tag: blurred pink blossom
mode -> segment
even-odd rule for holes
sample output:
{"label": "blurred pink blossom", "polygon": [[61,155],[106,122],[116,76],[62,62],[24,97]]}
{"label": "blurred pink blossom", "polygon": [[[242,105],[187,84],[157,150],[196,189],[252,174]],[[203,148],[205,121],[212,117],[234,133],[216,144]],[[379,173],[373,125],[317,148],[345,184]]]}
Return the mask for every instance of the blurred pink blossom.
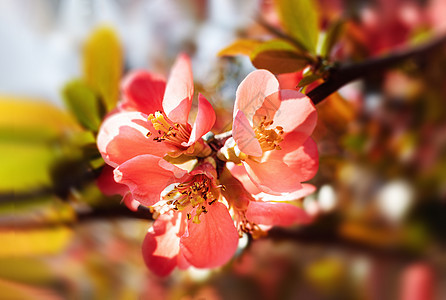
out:
{"label": "blurred pink blossom", "polygon": [[260,190],[272,194],[289,193],[302,189],[301,182],[311,179],[316,174],[318,167],[318,153],[316,144],[310,137],[316,125],[317,119],[316,110],[310,99],[303,94],[295,90],[280,89],[278,80],[273,74],[265,70],[258,70],[249,74],[238,87],[234,109],[233,137],[242,154],[241,159],[249,177]]}

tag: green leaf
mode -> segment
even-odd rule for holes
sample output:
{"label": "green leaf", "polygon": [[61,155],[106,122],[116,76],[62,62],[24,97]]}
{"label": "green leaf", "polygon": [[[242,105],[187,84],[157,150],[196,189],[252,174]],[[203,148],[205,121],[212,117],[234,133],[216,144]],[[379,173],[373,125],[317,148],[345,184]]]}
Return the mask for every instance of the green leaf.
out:
{"label": "green leaf", "polygon": [[86,43],[84,50],[84,75],[86,80],[101,96],[108,111],[112,110],[116,105],[119,95],[119,83],[121,78],[122,68],[122,52],[120,42],[113,29],[106,27],[100,27],[92,34]]}
{"label": "green leaf", "polygon": [[315,55],[318,41],[319,27],[319,14],[314,0],[276,0],[276,6],[278,14],[287,33],[289,34],[302,44],[306,50]]}
{"label": "green leaf", "polygon": [[87,129],[97,132],[102,120],[104,113],[104,108],[102,103],[95,93],[87,84],[80,80],[75,80],[68,83],[63,90],[63,97],[66,104],[69,109],[74,115],[82,126]]}
{"label": "green leaf", "polygon": [[218,52],[218,56],[228,56],[245,55],[250,56],[253,51],[260,45],[262,44],[262,42],[255,40],[243,39],[239,39],[227,47]]}
{"label": "green leaf", "polygon": [[279,40],[271,40],[260,45],[253,51],[250,57],[254,66],[259,69],[266,69],[276,74],[295,72],[302,69],[310,63],[309,57],[307,57],[297,49],[285,41]]}
{"label": "green leaf", "polygon": [[317,80],[321,78],[321,76],[314,74],[310,74],[302,78],[298,84],[298,87],[303,87],[312,83]]}
{"label": "green leaf", "polygon": [[324,38],[320,54],[324,57],[328,57],[333,47],[339,39],[344,31],[344,27],[345,23],[342,21],[338,21],[331,24],[331,25],[328,29],[326,34]]}

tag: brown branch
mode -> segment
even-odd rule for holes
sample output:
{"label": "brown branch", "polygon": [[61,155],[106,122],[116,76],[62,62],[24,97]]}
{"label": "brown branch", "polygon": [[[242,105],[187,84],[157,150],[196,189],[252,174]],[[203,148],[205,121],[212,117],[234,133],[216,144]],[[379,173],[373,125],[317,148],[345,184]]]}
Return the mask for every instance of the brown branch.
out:
{"label": "brown branch", "polygon": [[[326,81],[308,93],[307,96],[312,100],[315,105],[326,99],[330,95],[346,84],[360,78],[366,77],[373,73],[379,73],[385,70],[393,67],[409,59],[418,59],[424,57],[434,50],[446,44],[446,35],[436,38],[424,44],[411,48],[393,52],[387,56],[383,57],[372,58],[357,64],[343,65],[337,68],[332,68]],[[260,25],[276,36],[289,42],[298,48],[305,49],[305,47],[297,40],[291,36],[270,24],[260,16],[256,19]],[[314,62],[314,57],[310,57]]]}
{"label": "brown branch", "polygon": [[341,235],[336,231],[337,227],[333,227],[331,230],[326,228],[325,230],[315,230],[312,227],[295,229],[291,229],[276,227],[270,230],[266,238],[277,241],[293,241],[307,246],[314,245],[312,246],[337,248],[354,253],[364,254],[376,257],[403,260],[411,260],[418,259],[426,255],[425,253],[411,251],[402,245],[397,244],[392,246],[385,247],[380,245],[376,245],[348,238]]}
{"label": "brown branch", "polygon": [[405,50],[398,51],[384,57],[374,58],[369,59],[361,63],[342,66],[331,71],[327,80],[323,83],[308,93],[307,96],[312,100],[315,105],[317,104],[346,84],[360,78],[366,77],[373,73],[374,74],[382,72],[409,59],[419,59],[424,57],[434,50],[446,44],[446,36],[442,36],[424,44]]}
{"label": "brown branch", "polygon": [[[405,261],[422,258],[425,254],[411,251],[398,244],[391,247],[385,247],[377,245],[367,244],[363,242],[346,238],[338,233],[338,226],[329,219],[326,218],[313,224],[295,229],[276,227],[272,228],[264,238],[279,241],[289,241],[299,243],[307,246],[312,245],[323,247],[328,247],[339,248],[351,252],[365,254],[375,257],[401,260]],[[120,206],[104,207],[99,207],[86,211],[81,211],[77,213],[77,218],[72,221],[56,221],[37,223],[29,222],[25,223],[15,222],[13,226],[14,230],[23,230],[55,227],[63,225],[67,225],[71,226],[78,223],[100,220],[115,220],[124,219],[153,220],[149,207],[139,206],[137,213],[130,210],[122,204]],[[0,228],[8,228],[8,226],[0,225]]]}
{"label": "brown branch", "polygon": [[77,220],[81,222],[84,221],[94,220],[101,219],[126,218],[140,219],[145,220],[153,220],[152,214],[149,208],[141,205],[137,208],[139,209],[135,212],[130,210],[124,205],[119,206],[107,207],[102,207],[94,208],[91,210],[84,212],[77,212]]}
{"label": "brown branch", "polygon": [[149,208],[143,206],[139,206],[136,212],[130,210],[123,204],[121,205],[104,206],[96,207],[91,207],[80,210],[77,210],[75,219],[60,219],[46,220],[38,218],[17,218],[12,221],[9,219],[4,219],[0,218],[0,230],[28,230],[45,229],[63,226],[73,226],[79,223],[83,223],[92,221],[103,220],[135,219],[151,221],[153,220],[152,214]]}
{"label": "brown branch", "polygon": [[[372,58],[360,63],[356,64],[345,65],[331,70],[328,79],[323,83],[308,93],[307,95],[315,105],[326,99],[330,95],[346,84],[357,79],[368,76],[373,73],[378,73],[395,66],[409,59],[417,59],[425,56],[432,51],[446,44],[446,35],[429,42],[407,50],[399,51],[384,57]],[[273,27],[261,19],[258,19],[260,23],[278,36],[290,40],[296,41],[276,28]],[[228,138],[232,136],[232,131],[228,131],[214,136],[213,143],[217,143],[221,147]]]}

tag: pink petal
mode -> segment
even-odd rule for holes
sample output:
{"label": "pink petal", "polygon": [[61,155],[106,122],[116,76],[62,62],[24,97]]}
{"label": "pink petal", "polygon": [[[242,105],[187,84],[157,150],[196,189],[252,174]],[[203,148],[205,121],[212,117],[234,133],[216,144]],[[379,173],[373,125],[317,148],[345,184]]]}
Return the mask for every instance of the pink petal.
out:
{"label": "pink petal", "polygon": [[248,159],[242,162],[243,163],[250,178],[256,186],[264,192],[271,194],[277,194],[294,192],[302,188],[299,178],[294,172],[294,170],[290,168],[283,162],[279,160],[268,160],[261,163]]}
{"label": "pink petal", "polygon": [[302,189],[296,192],[295,196],[295,200],[296,199],[300,198],[305,197],[315,192],[316,191],[316,187],[314,185],[306,183],[303,183],[302,185]]}
{"label": "pink petal", "polygon": [[304,210],[296,206],[287,203],[275,202],[260,202],[250,201],[246,214],[248,220],[257,224],[276,226],[287,226],[298,223],[299,224],[306,224],[311,223],[312,219]]}
{"label": "pink petal", "polygon": [[184,256],[184,254],[180,251],[177,257],[177,265],[179,269],[184,270],[188,269],[191,265]]}
{"label": "pink petal", "polygon": [[171,163],[163,159],[160,159],[158,163],[159,166],[165,170],[171,172],[173,175],[174,176],[182,181],[186,180],[186,177],[188,181],[189,180],[193,177],[189,174],[187,174],[187,171],[174,165]]}
{"label": "pink petal", "polygon": [[[297,72],[291,73],[287,73],[276,75],[278,80],[280,84],[280,88],[283,89],[293,89],[298,90],[301,88],[297,86],[302,79],[303,77],[303,71],[299,71]],[[311,83],[305,87],[305,92],[308,93],[320,84],[319,80],[316,81]]]}
{"label": "pink petal", "polygon": [[293,131],[300,132],[302,136],[301,141],[303,142],[312,134],[317,122],[317,112],[311,100],[303,94],[295,90],[281,90],[266,97],[263,103],[254,114],[253,121],[254,126],[257,126],[266,116],[266,120],[273,120],[272,127],[281,126],[285,133]]}
{"label": "pink petal", "polygon": [[122,200],[122,201],[127,207],[129,209],[132,211],[136,212],[137,211],[140,204],[139,202],[134,199],[131,193],[127,193]]}
{"label": "pink petal", "polygon": [[[116,181],[128,186],[134,199],[147,206],[151,206],[159,201],[161,192],[169,185],[176,182],[180,182],[181,180],[177,178],[171,170],[167,170],[159,165],[160,158],[152,155],[139,155],[121,164],[114,172]],[[187,171],[178,168],[172,165],[173,168],[176,168],[175,174],[181,173],[186,175]]]}
{"label": "pink petal", "polygon": [[214,184],[216,184],[217,177],[217,172],[215,168],[212,164],[208,162],[205,162],[200,164],[192,170],[189,174],[192,175],[204,174],[205,175],[210,179],[211,179]]}
{"label": "pink petal", "polygon": [[208,213],[200,215],[200,223],[196,224],[188,220],[188,228],[186,233],[181,239],[180,248],[187,260],[192,265],[199,268],[208,268],[217,267],[223,265],[232,257],[236,250],[238,243],[239,236],[226,206],[220,202],[216,202],[212,205],[207,206]]}
{"label": "pink petal", "polygon": [[316,109],[311,100],[306,95],[294,90],[281,90],[280,95],[281,101],[280,106],[274,116],[273,122],[274,120],[273,126],[282,126],[285,133],[293,131],[298,132],[307,137],[311,135],[317,123],[317,114]]}
{"label": "pink petal", "polygon": [[288,167],[298,178],[300,182],[306,181],[314,177],[317,172],[319,163],[318,160],[318,152],[316,143],[310,137],[302,144],[300,143],[301,135],[299,132],[293,132],[286,135],[284,140],[280,144],[282,150],[273,150],[266,160],[279,160],[284,162]]}
{"label": "pink petal", "polygon": [[216,118],[215,112],[211,105],[208,101],[203,95],[199,94],[198,101],[198,110],[195,122],[193,126],[191,134],[188,142],[184,146],[188,147],[193,144],[198,140],[205,134],[211,130],[215,122]]}
{"label": "pink petal", "polygon": [[159,276],[168,276],[178,264],[178,256],[180,249],[179,245],[180,241],[180,237],[184,231],[181,226],[184,221],[184,217],[179,212],[174,214],[165,214],[160,216],[154,223],[152,227],[147,234],[143,242],[142,249],[143,258],[145,263],[150,270]]}
{"label": "pink petal", "polygon": [[276,75],[280,85],[281,90],[282,89],[295,89],[299,88],[297,86],[300,81],[303,77],[303,71],[297,71],[299,72],[285,73]]}
{"label": "pink petal", "polygon": [[127,186],[122,184],[116,183],[114,179],[114,177],[113,170],[115,169],[108,165],[104,165],[103,169],[102,169],[101,173],[96,182],[98,187],[101,191],[104,194],[109,196],[118,194],[123,195],[124,195],[129,191]]}
{"label": "pink petal", "polygon": [[310,184],[303,183],[301,189],[288,193],[280,193],[270,194],[263,192],[253,183],[243,165],[236,165],[233,163],[228,162],[226,165],[230,171],[232,175],[236,178],[242,183],[244,188],[250,193],[255,196],[255,198],[261,201],[289,201],[296,200],[311,194],[316,190],[316,187]]}
{"label": "pink petal", "polygon": [[252,127],[242,111],[240,109],[236,114],[234,118],[232,131],[233,137],[239,148],[245,154],[258,157],[262,155],[263,152],[255,134]]}
{"label": "pink petal", "polygon": [[226,166],[230,171],[233,176],[239,181],[241,182],[243,186],[250,194],[254,195],[258,194],[262,192],[252,181],[249,177],[248,173],[246,171],[245,167],[242,165],[237,165],[231,162],[226,162]]}
{"label": "pink petal", "polygon": [[105,161],[110,165],[115,167],[124,162],[138,155],[145,154],[150,154],[162,157],[172,148],[165,143],[158,143],[145,135],[149,132],[149,125],[146,117],[142,114],[138,112],[124,112],[115,114],[107,118],[101,126],[97,139],[97,145],[100,152]]}
{"label": "pink petal", "polygon": [[[253,123],[254,127],[259,125],[261,121],[264,121],[266,116],[266,121],[274,120],[273,119],[274,117],[280,107],[281,101],[281,93],[282,92],[278,91],[273,93],[266,97],[262,104],[256,111],[253,118]],[[278,124],[273,124],[273,126],[280,125]]]}
{"label": "pink petal", "polygon": [[246,116],[248,120],[252,120],[253,117],[257,109],[261,107],[264,100],[267,96],[279,90],[279,83],[274,75],[268,71],[264,70],[257,70],[250,73],[240,84],[236,93],[236,98],[234,106],[234,118],[238,110],[241,110]]}
{"label": "pink petal", "polygon": [[182,124],[186,124],[188,120],[188,117],[192,102],[192,99],[194,91],[192,71],[190,59],[186,54],[180,54],[171,70],[171,73],[166,86],[163,102],[162,104],[164,111],[169,119],[176,123]]}
{"label": "pink petal", "polygon": [[302,187],[302,188],[294,192],[288,193],[283,193],[279,195],[274,195],[266,193],[260,193],[256,195],[255,195],[258,200],[266,202],[271,201],[291,201],[299,199],[307,196],[313,193],[316,189],[316,187],[310,184],[304,183],[303,182]]}
{"label": "pink petal", "polygon": [[401,275],[400,284],[400,295],[399,299],[406,300],[421,300],[436,299],[435,294],[436,289],[438,285],[434,267],[426,262],[421,261],[419,262],[415,262],[404,268]]}
{"label": "pink petal", "polygon": [[135,71],[126,76],[121,86],[122,93],[124,98],[119,107],[124,110],[132,110],[142,112],[148,115],[157,111],[162,111],[162,101],[166,85],[165,80],[162,76],[149,73],[145,71]]}

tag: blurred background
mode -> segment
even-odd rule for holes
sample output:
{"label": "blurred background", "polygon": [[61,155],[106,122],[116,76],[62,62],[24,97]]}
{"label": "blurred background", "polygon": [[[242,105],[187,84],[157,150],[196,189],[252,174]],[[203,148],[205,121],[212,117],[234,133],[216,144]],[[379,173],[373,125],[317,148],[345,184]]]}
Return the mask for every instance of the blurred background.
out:
{"label": "blurred background", "polygon": [[[238,252],[229,264],[219,269],[176,271],[168,278],[158,278],[145,268],[141,255],[141,243],[151,223],[150,215],[128,211],[117,196],[105,196],[95,185],[104,163],[95,147],[95,137],[103,116],[119,101],[119,81],[129,70],[144,69],[166,75],[179,52],[188,53],[192,59],[196,92],[201,92],[211,101],[218,115],[214,133],[230,130],[236,87],[254,68],[248,56],[219,57],[218,52],[238,39],[270,40],[276,37],[264,24],[282,29],[272,0],[184,0],[0,0],[0,299],[446,299],[446,47],[438,47],[423,57],[408,60],[394,68],[370,74],[345,86],[317,106],[319,121],[313,137],[318,143],[321,161],[318,173],[311,183],[318,187],[316,192],[302,200],[306,210],[316,218],[314,224],[286,229],[273,228],[267,236],[256,240],[241,238]],[[336,1],[317,0],[321,33],[338,21],[344,26],[329,55],[333,63],[352,64],[389,54],[446,35],[446,2],[442,0],[419,0]],[[298,82],[289,78],[281,84],[294,88]]]}

